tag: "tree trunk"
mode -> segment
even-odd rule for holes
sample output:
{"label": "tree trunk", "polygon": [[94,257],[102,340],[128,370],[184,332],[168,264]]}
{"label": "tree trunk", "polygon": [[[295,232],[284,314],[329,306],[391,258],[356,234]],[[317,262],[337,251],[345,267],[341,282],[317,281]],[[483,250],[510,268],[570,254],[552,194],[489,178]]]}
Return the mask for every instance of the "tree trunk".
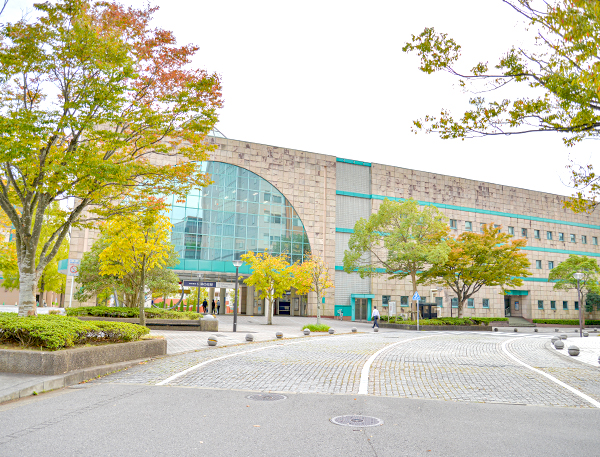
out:
{"label": "tree trunk", "polygon": [[266,309],[267,315],[267,325],[272,325],[272,313],[273,303],[272,295],[271,297],[265,298]]}
{"label": "tree trunk", "polygon": [[462,318],[463,310],[463,308],[464,300],[458,302],[458,318]]}
{"label": "tree trunk", "polygon": [[35,286],[37,282],[37,278],[35,272],[35,263],[32,255],[28,255],[21,263],[19,267],[20,280],[19,295],[18,314],[20,317],[37,314],[35,295]]}
{"label": "tree trunk", "polygon": [[320,295],[317,291],[317,325],[319,325],[321,324],[320,307],[321,302]]}
{"label": "tree trunk", "polygon": [[45,282],[45,278],[43,274],[44,273],[42,273],[40,285],[39,296],[39,302],[40,306],[44,307],[44,302]]}
{"label": "tree trunk", "polygon": [[140,325],[145,326],[145,314],[144,310],[145,300],[145,269],[146,261],[145,257],[142,263],[141,276],[139,296],[139,311]]}

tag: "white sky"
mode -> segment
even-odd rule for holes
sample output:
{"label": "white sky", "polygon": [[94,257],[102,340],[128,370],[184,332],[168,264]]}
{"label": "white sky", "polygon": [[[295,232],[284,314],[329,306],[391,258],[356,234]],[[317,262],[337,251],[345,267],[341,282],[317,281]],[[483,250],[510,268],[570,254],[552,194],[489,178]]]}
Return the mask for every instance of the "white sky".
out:
{"label": "white sky", "polygon": [[[464,140],[442,140],[433,135],[411,133],[412,120],[450,108],[458,115],[469,97],[456,87],[456,80],[447,74],[426,75],[417,70],[418,59],[401,51],[403,44],[428,25],[448,34],[463,46],[462,68],[467,69],[482,60],[494,65],[501,54],[524,39],[521,17],[500,0],[423,0],[418,2],[305,0],[301,2],[241,0],[154,0],[160,9],[155,15],[155,25],[174,31],[180,44],[193,43],[200,46],[195,65],[221,75],[225,105],[220,114],[219,129],[229,138],[303,150],[357,160],[386,164],[565,195],[571,195],[566,169],[569,155],[583,163],[591,161],[596,142],[587,141],[571,149],[564,146],[559,135],[549,133]],[[9,0],[9,7],[2,20],[18,19],[21,10],[33,7],[33,1]],[[123,3],[142,6],[146,1],[130,0]]]}

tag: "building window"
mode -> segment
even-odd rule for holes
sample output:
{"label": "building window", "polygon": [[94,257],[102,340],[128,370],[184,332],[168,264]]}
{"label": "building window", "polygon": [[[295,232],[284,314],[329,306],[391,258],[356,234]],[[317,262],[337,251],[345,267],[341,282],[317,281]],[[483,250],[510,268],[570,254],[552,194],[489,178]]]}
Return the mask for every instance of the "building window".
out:
{"label": "building window", "polygon": [[536,269],[540,269],[542,268],[542,264],[541,260],[536,260]]}
{"label": "building window", "polygon": [[548,261],[548,269],[550,269],[550,270],[554,268],[554,261]]}
{"label": "building window", "polygon": [[472,231],[472,222],[470,221],[465,221],[465,231]]}
{"label": "building window", "polygon": [[526,228],[522,228],[521,231],[521,236],[527,238],[527,230]]}
{"label": "building window", "polygon": [[540,239],[540,230],[536,230],[538,229],[534,230],[534,238],[539,239]]}
{"label": "building window", "polygon": [[592,244],[594,245],[598,245],[598,237],[592,237]]}
{"label": "building window", "polygon": [[408,301],[409,297],[407,296],[401,296],[400,301],[400,306],[403,307],[408,307],[409,305]]}
{"label": "building window", "polygon": [[538,300],[538,309],[543,309],[543,300]]}
{"label": "building window", "polygon": [[551,301],[551,303],[550,301],[551,309],[556,310],[556,301]]}
{"label": "building window", "polygon": [[574,234],[570,234],[570,242],[572,243],[576,243],[576,235]]}
{"label": "building window", "polygon": [[483,308],[489,309],[489,299],[484,298],[482,301],[482,304]]}
{"label": "building window", "polygon": [[435,298],[436,304],[437,306],[441,308],[443,307],[443,297],[437,297]]}
{"label": "building window", "polygon": [[563,304],[563,310],[568,310],[568,301],[564,301],[562,302]]}
{"label": "building window", "polygon": [[547,240],[551,240],[553,239],[551,230],[546,232],[547,236]]}
{"label": "building window", "polygon": [[452,298],[451,301],[451,307],[454,308],[458,308],[458,299],[456,298]]}
{"label": "building window", "polygon": [[467,298],[467,307],[470,308],[474,308],[474,300],[473,298],[469,298],[468,300]]}
{"label": "building window", "polygon": [[389,305],[390,297],[389,295],[382,295],[382,306],[387,307]]}
{"label": "building window", "polygon": [[457,220],[455,219],[450,219],[450,228],[453,229],[457,229]]}
{"label": "building window", "polygon": [[575,300],[574,305],[575,310],[579,310],[579,303],[580,302],[576,301]]}
{"label": "building window", "polygon": [[485,223],[480,223],[480,233],[484,233],[484,231]]}
{"label": "building window", "polygon": [[560,232],[559,232],[558,236],[558,240],[560,241],[564,241],[564,233]]}
{"label": "building window", "polygon": [[514,227],[509,226],[508,229],[508,233],[509,235],[513,235],[514,237]]}
{"label": "building window", "polygon": [[587,237],[586,235],[582,235],[581,238],[581,243],[583,244],[587,244]]}

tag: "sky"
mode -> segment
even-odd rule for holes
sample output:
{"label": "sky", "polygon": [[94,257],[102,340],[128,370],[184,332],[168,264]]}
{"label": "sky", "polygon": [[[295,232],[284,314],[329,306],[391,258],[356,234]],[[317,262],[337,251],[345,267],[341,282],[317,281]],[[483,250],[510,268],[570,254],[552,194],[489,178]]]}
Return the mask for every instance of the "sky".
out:
{"label": "sky", "polygon": [[[513,45],[526,45],[528,40],[521,17],[500,0],[422,0],[418,2],[304,0],[300,2],[256,0],[248,1],[156,0],[150,3],[161,8],[154,15],[154,25],[174,32],[180,44],[193,43],[201,47],[194,60],[194,66],[219,74],[222,78],[224,106],[220,113],[218,128],[228,138],[413,169],[564,195],[571,195],[566,167],[570,158],[579,163],[593,163],[596,142],[588,140],[572,148],[565,147],[559,134],[549,133],[443,141],[433,134],[411,132],[412,121],[448,108],[457,115],[464,111],[469,96],[458,88],[456,79],[447,73],[427,75],[418,71],[418,57],[401,52],[403,44],[426,27],[433,27],[455,39],[464,48],[458,67],[468,69],[480,61],[493,63]],[[27,9],[32,10],[33,1],[10,0],[3,20],[16,20]],[[493,98],[523,95],[518,87],[514,86]],[[142,7],[147,1],[129,0],[121,3]]]}

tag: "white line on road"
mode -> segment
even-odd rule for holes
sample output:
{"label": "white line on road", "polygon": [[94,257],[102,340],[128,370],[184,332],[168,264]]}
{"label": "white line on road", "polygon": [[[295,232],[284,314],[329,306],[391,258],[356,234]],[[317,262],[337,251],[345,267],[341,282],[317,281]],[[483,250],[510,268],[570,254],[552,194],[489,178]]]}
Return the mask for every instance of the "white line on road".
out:
{"label": "white line on road", "polygon": [[570,386],[554,377],[523,362],[508,352],[506,346],[507,344],[521,338],[513,338],[513,339],[502,342],[502,349],[506,355],[518,363],[526,367],[535,372],[544,376],[554,382],[570,391],[576,395],[584,399],[590,403],[594,406],[600,409],[600,403],[587,395]]}
{"label": "white line on road", "polygon": [[379,350],[370,356],[363,367],[361,374],[359,387],[358,394],[362,394],[364,395],[368,394],[368,380],[370,368],[372,364],[376,357],[384,351],[389,349],[397,345],[407,342],[425,338],[429,338],[438,335],[429,335],[427,336],[413,338],[393,343]]}

